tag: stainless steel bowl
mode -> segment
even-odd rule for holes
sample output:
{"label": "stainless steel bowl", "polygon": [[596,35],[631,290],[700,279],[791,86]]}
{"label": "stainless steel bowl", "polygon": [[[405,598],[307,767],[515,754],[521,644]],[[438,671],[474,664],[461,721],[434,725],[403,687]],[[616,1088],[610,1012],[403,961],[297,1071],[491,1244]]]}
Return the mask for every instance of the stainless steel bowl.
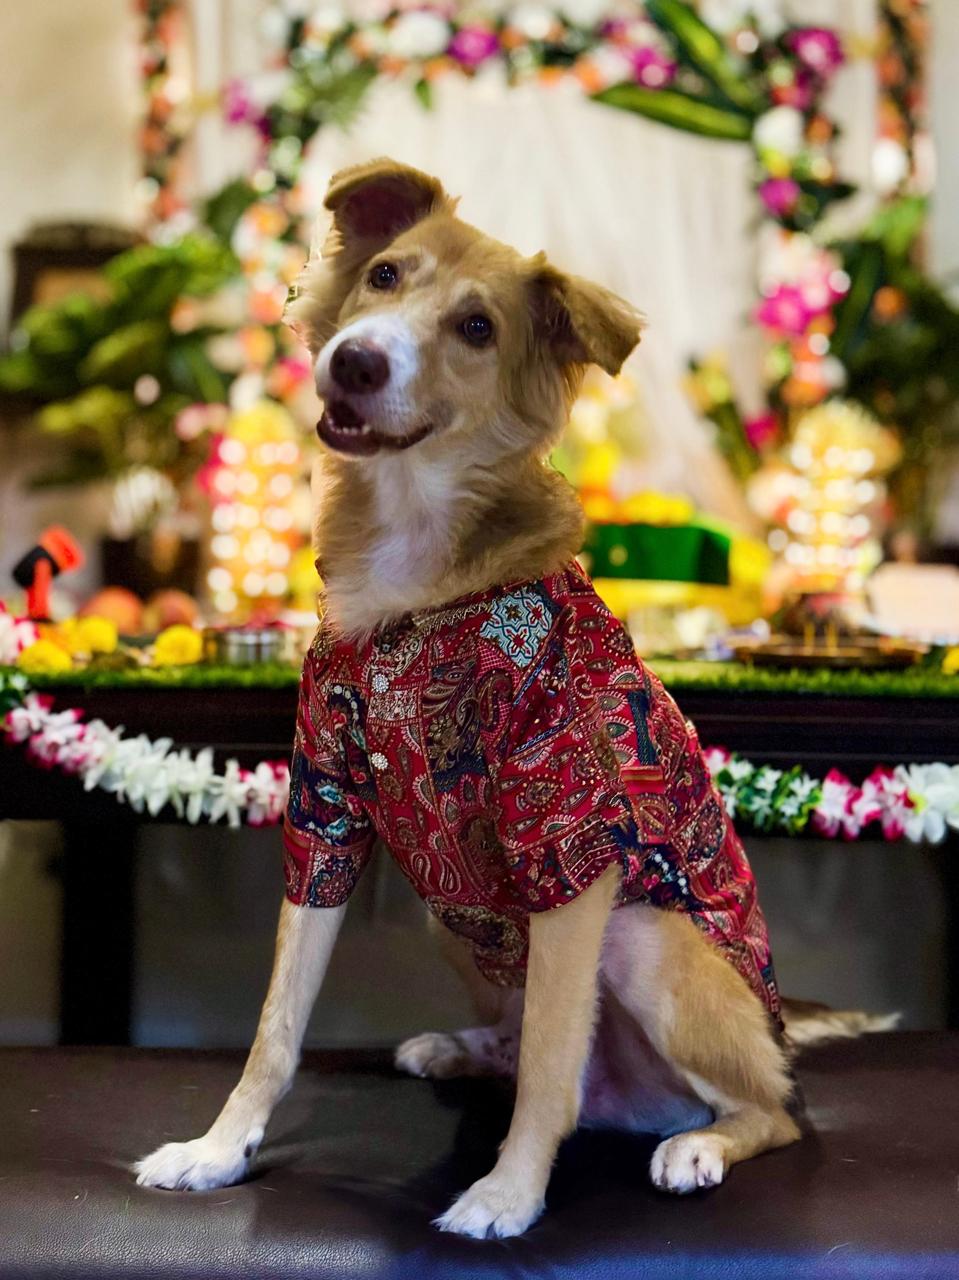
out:
{"label": "stainless steel bowl", "polygon": [[203,635],[205,660],[211,663],[229,666],[252,666],[265,663],[280,662],[289,659],[289,633],[285,628],[211,627],[204,630]]}

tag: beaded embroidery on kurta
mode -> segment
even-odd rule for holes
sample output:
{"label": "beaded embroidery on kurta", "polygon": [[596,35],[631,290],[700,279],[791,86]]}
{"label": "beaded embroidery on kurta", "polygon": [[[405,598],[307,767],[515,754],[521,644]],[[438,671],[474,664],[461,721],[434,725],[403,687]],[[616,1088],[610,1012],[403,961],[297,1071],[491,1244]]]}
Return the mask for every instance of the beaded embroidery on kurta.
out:
{"label": "beaded embroidery on kurta", "polygon": [[585,573],[575,564],[541,581],[509,585],[394,624],[358,645],[338,641],[322,627],[304,664],[285,831],[287,896],[296,903],[320,907],[345,902],[369,858],[374,840],[380,836],[423,900],[444,923],[471,944],[479,969],[494,982],[521,986],[525,975],[529,912],[554,908],[578,895],[614,861],[623,866],[622,904],[637,900],[689,913],[775,1015],[779,1007],[766,930],[746,856],[710,780],[695,733],[657,679],[638,659],[626,634],[599,599]]}

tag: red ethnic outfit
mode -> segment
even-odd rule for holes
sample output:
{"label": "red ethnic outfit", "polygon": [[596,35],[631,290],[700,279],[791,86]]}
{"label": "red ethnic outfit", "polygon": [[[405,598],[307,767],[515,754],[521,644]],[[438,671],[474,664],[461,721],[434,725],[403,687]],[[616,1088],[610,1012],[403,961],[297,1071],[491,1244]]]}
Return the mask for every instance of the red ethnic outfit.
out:
{"label": "red ethnic outfit", "polygon": [[640,901],[687,913],[723,952],[775,1017],[779,1004],[766,930],[749,864],[708,774],[695,732],[653,674],[640,663],[624,630],[599,599],[585,573],[574,563],[554,576],[479,593],[379,630],[359,645],[339,640],[322,626],[304,663],[285,836],[286,894],[292,902],[320,908],[346,901],[380,836],[422,899],[444,924],[471,943],[479,970],[497,984],[523,985],[530,914],[572,901],[613,862],[623,866],[621,904]]}

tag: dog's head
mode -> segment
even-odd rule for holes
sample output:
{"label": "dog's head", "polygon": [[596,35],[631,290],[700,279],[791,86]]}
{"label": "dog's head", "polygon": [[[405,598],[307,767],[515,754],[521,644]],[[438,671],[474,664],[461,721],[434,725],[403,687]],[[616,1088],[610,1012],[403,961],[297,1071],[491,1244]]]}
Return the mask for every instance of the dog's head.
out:
{"label": "dog's head", "polygon": [[286,309],[286,320],[309,346],[315,362],[316,387],[325,407],[317,430],[321,440],[338,454],[357,459],[415,449],[430,441],[430,451],[455,449],[488,464],[517,454],[544,453],[555,443],[585,367],[592,362],[615,374],[640,338],[641,319],[630,306],[605,289],[554,269],[541,254],[528,259],[457,219],[453,202],[436,179],[386,159],[342,171],[332,179],[325,201],[334,221],[324,248],[305,267]]}

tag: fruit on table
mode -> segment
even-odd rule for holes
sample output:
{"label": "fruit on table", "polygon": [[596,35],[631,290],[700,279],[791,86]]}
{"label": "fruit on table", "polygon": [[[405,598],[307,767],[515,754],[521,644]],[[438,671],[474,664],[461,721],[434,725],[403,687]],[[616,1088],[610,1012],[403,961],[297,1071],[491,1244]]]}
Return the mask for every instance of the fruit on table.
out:
{"label": "fruit on table", "polygon": [[129,590],[119,587],[105,587],[92,596],[78,611],[78,617],[84,617],[92,615],[112,620],[121,634],[138,635],[143,629],[143,604],[139,597]]}
{"label": "fruit on table", "polygon": [[156,592],[149,597],[143,612],[143,629],[148,632],[157,632],[178,624],[193,626],[196,622],[199,610],[197,603],[188,593],[174,589],[164,589]]}

